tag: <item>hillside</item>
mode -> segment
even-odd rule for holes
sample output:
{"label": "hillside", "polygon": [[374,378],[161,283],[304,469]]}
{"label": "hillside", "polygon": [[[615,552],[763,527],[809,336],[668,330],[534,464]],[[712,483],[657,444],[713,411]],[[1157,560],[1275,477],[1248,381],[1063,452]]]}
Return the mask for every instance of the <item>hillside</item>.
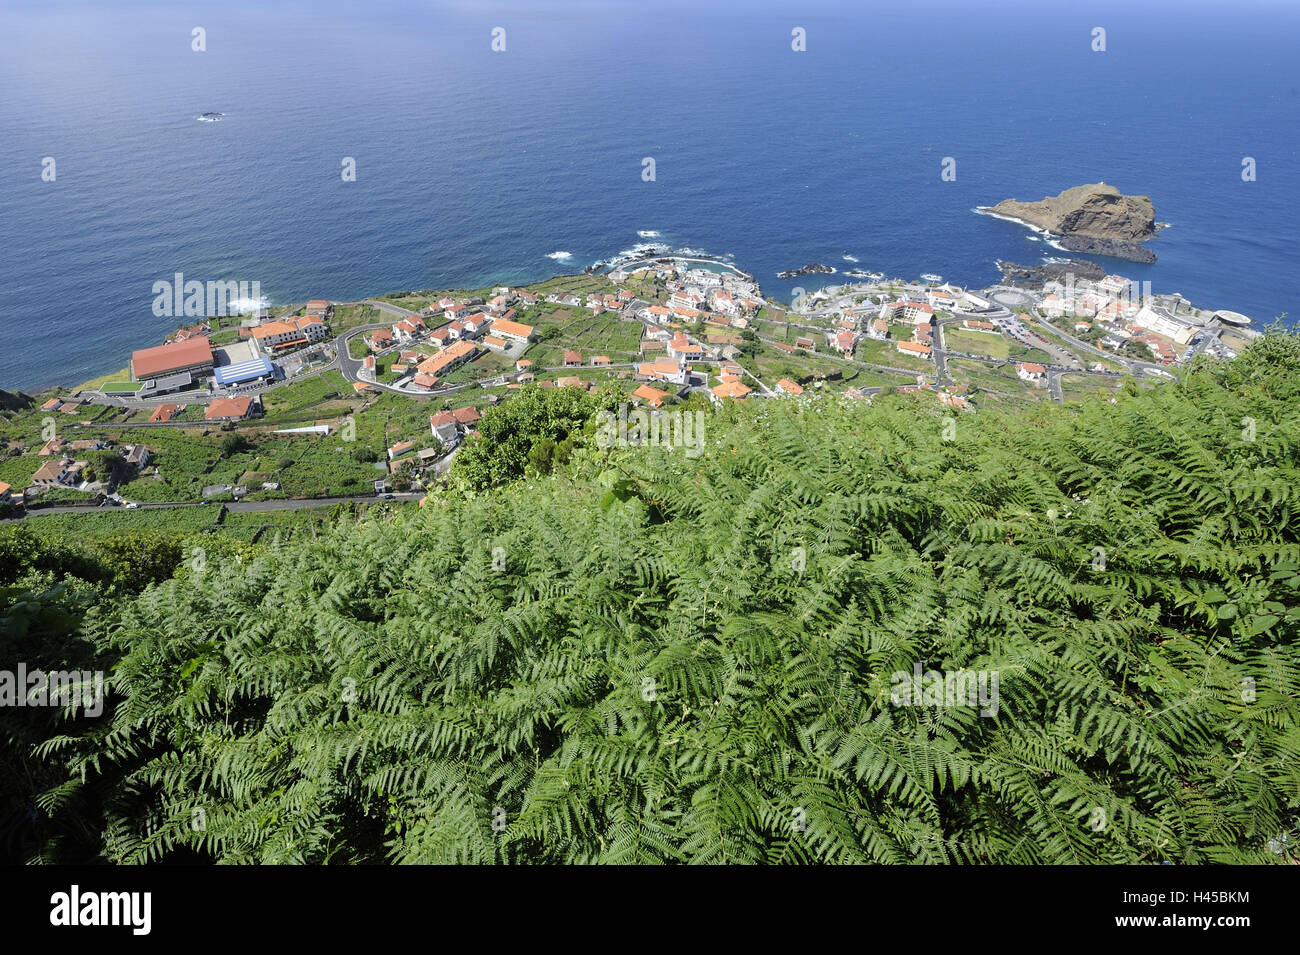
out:
{"label": "hillside", "polygon": [[[874,405],[835,398],[732,407],[705,418],[705,453],[638,447],[597,448],[589,435],[556,470],[479,493],[447,491],[413,514],[343,525],[309,541],[261,546],[194,566],[134,597],[98,602],[81,623],[50,622],[41,653],[112,664],[110,714],[59,728],[66,738],[43,747],[43,843],[17,829],[9,842],[51,860],[84,853],[111,861],[336,862],[575,862],[1178,863],[1274,861],[1268,841],[1295,829],[1300,703],[1300,559],[1295,512],[1300,436],[1300,340],[1274,331],[1232,364],[1199,363],[1181,382],[1109,402],[956,415],[913,396],[891,396]],[[971,676],[971,697],[951,696]]]}
{"label": "hillside", "polygon": [[0,411],[20,411],[31,407],[34,403],[31,397],[21,392],[0,390]]}

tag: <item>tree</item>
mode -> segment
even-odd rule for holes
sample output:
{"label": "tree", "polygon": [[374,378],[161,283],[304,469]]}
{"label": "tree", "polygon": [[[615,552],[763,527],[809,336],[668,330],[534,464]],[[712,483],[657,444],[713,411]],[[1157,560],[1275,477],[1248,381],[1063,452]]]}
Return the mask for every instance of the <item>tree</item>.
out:
{"label": "tree", "polygon": [[409,491],[412,485],[412,463],[409,459],[398,462],[396,469],[392,473],[389,480],[393,489],[402,492]]}
{"label": "tree", "polygon": [[528,467],[536,446],[536,467],[545,467],[548,474],[553,462],[554,446],[571,437],[577,442],[584,425],[600,407],[612,407],[618,399],[610,392],[593,395],[576,388],[525,388],[504,404],[488,408],[478,426],[478,436],[467,441],[453,459],[451,476],[467,490],[483,490],[521,476]]}
{"label": "tree", "polygon": [[556,448],[556,441],[547,435],[536,439],[528,453],[528,468],[535,473],[544,475],[550,473],[553,467]]}
{"label": "tree", "polygon": [[230,433],[221,441],[221,456],[227,458],[232,457],[248,449],[250,446],[246,439],[241,434],[235,433]]}
{"label": "tree", "polygon": [[117,450],[103,449],[98,451],[91,457],[91,461],[98,471],[106,476],[111,475],[115,469],[122,464],[122,460]]}

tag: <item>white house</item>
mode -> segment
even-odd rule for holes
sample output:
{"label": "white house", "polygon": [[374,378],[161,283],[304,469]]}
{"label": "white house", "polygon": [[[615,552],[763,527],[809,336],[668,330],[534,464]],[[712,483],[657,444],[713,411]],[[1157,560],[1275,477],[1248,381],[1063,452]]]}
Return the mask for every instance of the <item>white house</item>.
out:
{"label": "white house", "polygon": [[1036,363],[1021,362],[1017,364],[1017,373],[1019,378],[1037,385],[1044,383],[1046,379],[1046,370],[1043,365]]}

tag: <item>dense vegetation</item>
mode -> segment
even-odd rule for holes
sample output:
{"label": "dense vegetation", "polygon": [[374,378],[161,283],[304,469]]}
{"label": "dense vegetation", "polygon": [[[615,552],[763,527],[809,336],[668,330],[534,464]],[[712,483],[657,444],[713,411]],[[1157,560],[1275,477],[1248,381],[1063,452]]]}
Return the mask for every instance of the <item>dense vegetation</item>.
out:
{"label": "dense vegetation", "polygon": [[[1200,363],[1177,384],[1080,407],[958,415],[955,432],[931,396],[894,396],[873,406],[845,401],[751,402],[707,419],[707,453],[583,443],[575,419],[544,403],[501,418],[501,455],[482,444],[465,484],[394,520],[363,520],[303,542],[254,547],[246,560],[190,565],[134,596],[100,597],[44,623],[36,646],[10,621],[21,600],[8,591],[3,654],[111,661],[112,704],[104,716],[8,735],[6,757],[24,764],[25,804],[10,808],[11,847],[42,860],[285,862],[1269,862],[1294,849],[1300,797],[1300,716],[1298,492],[1300,340],[1276,331],[1232,364]],[[999,674],[997,715],[964,705],[896,705],[890,675],[922,669]],[[530,419],[570,446],[548,477],[529,470]],[[42,568],[21,567],[9,582],[50,583]]]}
{"label": "dense vegetation", "polygon": [[529,470],[542,474],[550,473],[553,465],[567,463],[585,428],[599,408],[614,407],[622,395],[613,389],[593,394],[576,388],[533,388],[526,389],[503,405],[488,410],[478,426],[478,435],[469,439],[454,460],[454,475],[457,485],[467,490],[486,490],[519,477]]}

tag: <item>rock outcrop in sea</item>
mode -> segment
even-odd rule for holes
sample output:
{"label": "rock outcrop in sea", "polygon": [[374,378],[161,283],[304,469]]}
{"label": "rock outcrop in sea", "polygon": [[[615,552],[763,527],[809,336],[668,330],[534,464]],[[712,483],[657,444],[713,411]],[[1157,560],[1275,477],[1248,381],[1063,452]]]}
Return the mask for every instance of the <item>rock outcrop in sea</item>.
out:
{"label": "rock outcrop in sea", "polygon": [[1118,257],[1144,263],[1156,262],[1156,256],[1142,244],[1157,235],[1164,224],[1155,222],[1153,205],[1149,196],[1126,196],[1114,187],[1101,182],[1067,189],[1058,195],[1027,203],[1008,198],[985,211],[1019,220],[1051,233],[1060,247],[1070,251]]}
{"label": "rock outcrop in sea", "polygon": [[1026,289],[1041,289],[1047,281],[1062,281],[1072,274],[1075,279],[1096,281],[1104,277],[1106,270],[1096,263],[1088,260],[1071,259],[1064,262],[1052,262],[1034,266],[1022,265],[1001,260],[997,264],[1002,273],[1005,284]]}
{"label": "rock outcrop in sea", "polygon": [[828,274],[834,274],[836,270],[832,267],[820,264],[812,263],[798,269],[788,270],[778,273],[778,278],[783,279],[789,279],[799,277],[805,275]]}

